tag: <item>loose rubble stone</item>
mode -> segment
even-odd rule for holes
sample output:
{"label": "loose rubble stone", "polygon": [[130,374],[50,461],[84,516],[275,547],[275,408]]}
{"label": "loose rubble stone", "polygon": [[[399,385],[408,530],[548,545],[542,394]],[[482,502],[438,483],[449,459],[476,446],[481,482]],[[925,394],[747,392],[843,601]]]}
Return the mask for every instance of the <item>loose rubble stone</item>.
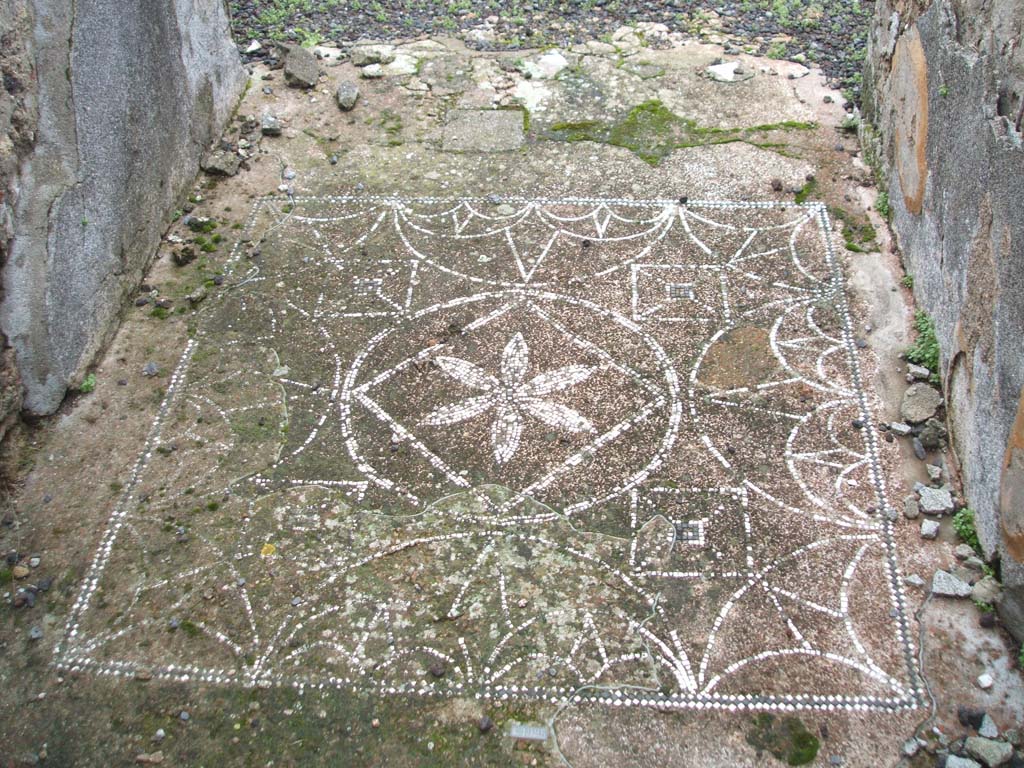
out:
{"label": "loose rubble stone", "polygon": [[983,690],[987,690],[993,687],[994,683],[994,680],[990,674],[984,673],[978,677],[976,681],[978,686]]}
{"label": "loose rubble stone", "polygon": [[260,126],[262,135],[267,136],[280,136],[282,133],[282,127],[278,118],[270,113],[264,113],[261,118],[261,122]]}
{"label": "loose rubble stone", "polygon": [[992,576],[985,576],[973,586],[971,594],[972,600],[991,605],[998,600],[1001,590],[1000,584]]}
{"label": "loose rubble stone", "polygon": [[485,715],[481,717],[478,723],[478,727],[481,733],[487,733],[493,729],[494,723],[492,719],[489,716]]}
{"label": "loose rubble stone", "polygon": [[922,538],[932,540],[936,539],[940,530],[940,525],[937,521],[925,519],[927,520],[922,521],[920,534]]}
{"label": "loose rubble stone", "polygon": [[569,62],[562,54],[557,51],[551,51],[541,56],[535,61],[526,62],[523,66],[524,74],[531,78],[540,79],[550,79],[555,77],[563,70],[569,66]]}
{"label": "loose rubble stone", "polygon": [[907,367],[907,372],[913,379],[921,381],[927,381],[931,375],[931,371],[926,367],[910,363]]}
{"label": "loose rubble stone", "polygon": [[754,76],[754,72],[745,71],[740,62],[727,62],[708,66],[705,71],[708,77],[714,81],[730,83],[749,79]]}
{"label": "loose rubble stone", "polygon": [[918,460],[923,461],[927,458],[927,452],[919,437],[915,435],[912,440],[912,448],[915,456]]}
{"label": "loose rubble stone", "polygon": [[358,86],[350,82],[346,81],[339,84],[336,91],[335,98],[339,108],[344,111],[351,111],[355,106],[359,96],[359,91]]}
{"label": "loose rubble stone", "polygon": [[985,565],[983,561],[976,555],[969,557],[964,561],[964,565],[967,569],[983,573]]}
{"label": "loose rubble stone", "polygon": [[367,79],[378,79],[384,76],[383,68],[378,64],[371,64],[360,69],[360,77]]}
{"label": "loose rubble stone", "polygon": [[934,415],[937,409],[942,404],[942,396],[937,390],[925,383],[915,383],[905,391],[900,408],[900,414],[904,421],[912,424],[925,422]]}
{"label": "loose rubble stone", "polygon": [[904,498],[904,516],[908,519],[914,519],[918,518],[920,514],[920,510],[916,495],[909,495]]}
{"label": "loose rubble stone", "polygon": [[317,84],[319,77],[319,64],[312,52],[301,46],[290,46],[284,60],[284,74],[287,84],[292,87],[305,88],[312,88]]}
{"label": "loose rubble stone", "polygon": [[30,571],[28,567],[24,565],[16,565],[12,570],[12,574],[15,579],[24,579],[29,575]]}
{"label": "loose rubble stone", "polygon": [[946,768],[981,768],[980,764],[974,760],[967,758],[954,755],[949,755],[945,764]]}
{"label": "loose rubble stone", "polygon": [[952,496],[948,487],[944,486],[940,488],[932,488],[925,486],[921,486],[918,491],[920,499],[919,504],[921,511],[927,514],[936,515],[940,515],[953,511],[954,507]]}
{"label": "loose rubble stone", "polygon": [[979,573],[972,570],[961,565],[958,565],[948,570],[958,578],[972,585],[973,586],[980,578]]}
{"label": "loose rubble stone", "polygon": [[977,736],[967,737],[965,744],[967,751],[984,765],[990,768],[1003,765],[1011,759],[1013,751],[1012,746],[1004,742]]}
{"label": "loose rubble stone", "polygon": [[927,464],[926,469],[930,480],[937,482],[941,480],[943,472],[942,467],[934,464]]}
{"label": "loose rubble stone", "polygon": [[986,716],[985,710],[979,708],[960,705],[957,711],[959,721],[961,725],[979,730]]}
{"label": "loose rubble stone", "polygon": [[[191,246],[186,246],[172,253],[172,259],[175,265],[179,267],[183,267],[193,262],[198,257],[195,251]],[[150,299],[146,298],[144,303],[148,303]],[[140,305],[137,300],[136,305]]]}
{"label": "loose rubble stone", "polygon": [[909,585],[918,588],[922,588],[925,584],[924,580],[917,574],[912,574],[904,579],[905,583]]}
{"label": "loose rubble stone", "polygon": [[919,436],[920,441],[925,449],[935,451],[942,449],[946,445],[947,433],[945,425],[940,421],[931,417],[926,422]]}
{"label": "loose rubble stone", "polygon": [[203,285],[201,285],[194,291],[187,296],[186,299],[191,307],[194,308],[207,298],[208,294],[207,288]]}
{"label": "loose rubble stone", "polygon": [[966,597],[972,594],[972,589],[970,585],[952,574],[945,571],[940,570],[935,572],[932,581],[932,593],[939,596],[958,597]]}
{"label": "loose rubble stone", "polygon": [[158,374],[159,370],[157,365],[153,362],[149,362],[145,364],[142,372],[144,376],[149,377],[154,377]]}
{"label": "loose rubble stone", "polygon": [[389,64],[395,60],[395,52],[392,46],[375,45],[354,47],[349,53],[349,57],[352,64],[357,67],[364,67],[372,65],[376,65]]}
{"label": "loose rubble stone", "polygon": [[151,753],[143,753],[138,755],[135,759],[135,763],[146,765],[158,765],[163,763],[164,757],[162,751],[158,751]]}
{"label": "loose rubble stone", "polygon": [[902,422],[892,422],[889,426],[891,431],[900,436],[906,436],[910,435],[912,431],[912,427]]}
{"label": "loose rubble stone", "polygon": [[994,721],[987,713],[982,719],[981,726],[977,729],[980,736],[991,739],[997,739],[999,736],[999,730]]}
{"label": "loose rubble stone", "polygon": [[212,152],[205,157],[201,165],[203,171],[211,175],[228,176],[233,176],[237,175],[241,162],[241,158],[235,152],[219,149]]}
{"label": "loose rubble stone", "polygon": [[954,550],[954,555],[957,559],[962,561],[974,556],[976,551],[968,544],[960,543]]}

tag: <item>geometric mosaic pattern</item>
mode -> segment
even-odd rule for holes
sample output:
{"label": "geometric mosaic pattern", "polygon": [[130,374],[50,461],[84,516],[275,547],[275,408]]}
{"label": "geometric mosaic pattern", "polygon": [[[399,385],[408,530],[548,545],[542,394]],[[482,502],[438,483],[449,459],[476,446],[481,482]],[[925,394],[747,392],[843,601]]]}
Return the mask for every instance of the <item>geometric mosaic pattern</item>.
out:
{"label": "geometric mosaic pattern", "polygon": [[889,709],[917,706],[919,694],[880,465],[826,211],[819,205],[607,200],[413,199],[362,196],[260,200],[250,217],[248,242],[234,252],[225,289],[203,309],[150,436],[87,576],[57,661],[65,668],[248,685],[341,686],[405,695],[450,695],[606,702],[618,706],[783,709],[795,707]]}

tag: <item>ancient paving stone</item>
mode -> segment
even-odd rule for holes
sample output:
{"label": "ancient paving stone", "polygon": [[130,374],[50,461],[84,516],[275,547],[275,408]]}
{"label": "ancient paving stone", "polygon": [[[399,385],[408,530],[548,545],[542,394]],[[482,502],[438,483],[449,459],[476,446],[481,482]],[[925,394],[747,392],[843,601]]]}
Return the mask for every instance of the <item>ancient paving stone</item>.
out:
{"label": "ancient paving stone", "polygon": [[[197,309],[197,328],[167,386],[167,399],[76,603],[60,666],[130,676],[141,668],[165,678],[257,685],[329,685],[368,691],[536,699],[570,695],[633,706],[882,709],[913,706],[919,699],[889,521],[876,512],[885,495],[874,433],[848,425],[869,422],[841,274],[828,240],[824,205],[680,202],[676,200],[418,199],[366,196],[258,200],[245,233],[252,245],[236,248],[227,274],[234,290],[214,293]],[[466,119],[517,118],[517,113],[491,112]]]}
{"label": "ancient paving stone", "polygon": [[452,110],[444,130],[443,149],[455,151],[472,151],[493,152],[514,150],[522,146],[525,140],[523,118],[522,112],[515,110]]}

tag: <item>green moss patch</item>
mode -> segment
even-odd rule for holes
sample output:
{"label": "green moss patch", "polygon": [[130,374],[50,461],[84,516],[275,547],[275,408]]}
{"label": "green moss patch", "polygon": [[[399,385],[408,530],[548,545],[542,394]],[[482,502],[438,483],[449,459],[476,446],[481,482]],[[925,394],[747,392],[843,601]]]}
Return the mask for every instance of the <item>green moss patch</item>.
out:
{"label": "green moss patch", "polygon": [[777,759],[791,766],[800,766],[810,764],[816,757],[820,747],[820,741],[805,726],[799,718],[791,717],[777,719],[774,715],[763,713],[755,718],[752,729],[747,733],[746,742],[762,753],[767,751]]}
{"label": "green moss patch", "polygon": [[864,253],[874,251],[878,248],[876,241],[877,233],[865,216],[857,216],[839,208],[829,208],[830,213],[837,221],[841,222],[845,248],[849,251],[857,253]]}
{"label": "green moss patch", "polygon": [[743,141],[756,144],[754,139],[760,134],[778,131],[809,130],[815,128],[816,124],[791,121],[739,129],[726,129],[701,126],[696,121],[675,114],[659,100],[649,100],[635,106],[620,120],[608,123],[597,120],[572,121],[554,124],[542,137],[551,140],[573,142],[588,141],[607,144],[628,149],[650,165],[657,166],[673,149]]}

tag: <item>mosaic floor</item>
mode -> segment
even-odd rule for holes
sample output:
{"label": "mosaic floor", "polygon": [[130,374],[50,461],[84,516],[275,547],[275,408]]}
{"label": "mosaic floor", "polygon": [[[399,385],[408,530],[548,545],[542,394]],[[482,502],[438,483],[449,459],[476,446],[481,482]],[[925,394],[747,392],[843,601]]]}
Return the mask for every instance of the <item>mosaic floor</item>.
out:
{"label": "mosaic floor", "polygon": [[894,708],[914,706],[918,696],[883,483],[845,298],[823,207],[669,201],[337,198],[259,201],[250,220],[249,241],[235,252],[226,290],[203,310],[142,455],[105,534],[59,653],[64,668],[252,685],[342,686],[392,693],[600,700],[615,705],[738,708]]}

